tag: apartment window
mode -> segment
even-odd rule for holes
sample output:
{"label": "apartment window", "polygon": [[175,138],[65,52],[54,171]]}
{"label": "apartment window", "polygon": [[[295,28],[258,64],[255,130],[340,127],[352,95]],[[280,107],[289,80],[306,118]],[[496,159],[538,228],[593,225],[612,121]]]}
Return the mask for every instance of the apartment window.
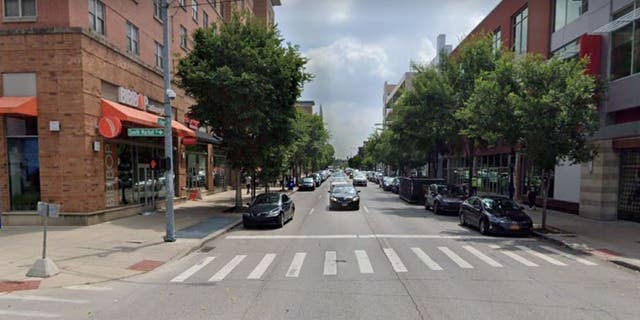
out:
{"label": "apartment window", "polygon": [[104,4],[100,1],[96,0],[88,0],[89,8],[89,24],[91,29],[103,35],[105,34],[105,8]]}
{"label": "apartment window", "polygon": [[204,28],[208,28],[209,26],[209,17],[207,13],[203,11],[203,26]]}
{"label": "apartment window", "polygon": [[198,21],[198,4],[196,0],[191,0],[192,17],[195,22],[197,23]]}
{"label": "apartment window", "polygon": [[135,55],[139,55],[139,30],[136,26],[129,22],[127,22],[127,48],[129,52],[135,54]]}
{"label": "apartment window", "polygon": [[3,0],[4,6],[4,17],[12,19],[32,18],[36,18],[36,0]]}
{"label": "apartment window", "polygon": [[160,69],[163,69],[163,57],[162,50],[163,52],[163,47],[160,43],[156,42],[155,43],[155,66]]}
{"label": "apartment window", "polygon": [[186,7],[186,0],[179,0],[179,4],[184,10]]}
{"label": "apartment window", "polygon": [[554,31],[557,31],[577,18],[583,14],[588,11],[588,0],[555,0],[554,13],[555,17],[554,22]]}
{"label": "apartment window", "polygon": [[220,4],[219,9],[220,7],[220,16],[223,17],[224,17],[225,13],[224,12],[225,6],[223,1],[220,1],[219,4]]}
{"label": "apartment window", "polygon": [[[612,80],[628,76],[640,72],[640,20],[636,20],[629,23],[623,27],[616,30],[611,33],[611,59],[610,76]],[[623,16],[631,12],[640,7],[640,1],[635,1],[634,4],[617,12],[613,16],[614,20]]]}
{"label": "apartment window", "polygon": [[492,39],[494,53],[500,50],[501,48],[502,43],[501,42],[501,29],[499,28],[494,31]]}
{"label": "apartment window", "polygon": [[158,20],[162,21],[162,13],[161,0],[153,0],[153,10],[154,18],[158,19]]}
{"label": "apartment window", "polygon": [[180,28],[180,45],[183,49],[187,49],[187,32],[186,28],[181,25]]}
{"label": "apartment window", "polygon": [[528,7],[526,7],[515,15],[513,19],[513,26],[514,40],[513,51],[517,54],[525,54],[527,51],[528,24]]}
{"label": "apartment window", "polygon": [[577,39],[573,41],[556,50],[552,53],[553,56],[562,59],[578,59],[579,55],[579,39]]}

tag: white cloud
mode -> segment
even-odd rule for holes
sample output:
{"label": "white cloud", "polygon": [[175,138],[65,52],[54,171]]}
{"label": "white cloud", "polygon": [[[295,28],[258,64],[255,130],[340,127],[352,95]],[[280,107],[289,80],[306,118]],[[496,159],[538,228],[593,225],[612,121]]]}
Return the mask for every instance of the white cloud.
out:
{"label": "white cloud", "polygon": [[389,60],[385,50],[382,46],[371,44],[364,44],[357,40],[350,38],[343,38],[334,42],[327,46],[311,49],[303,54],[310,60],[307,66],[308,71],[317,75],[332,74],[339,76],[345,72],[351,75],[356,75],[362,73],[371,76],[375,76],[381,79],[384,79],[394,74],[389,67]]}
{"label": "white cloud", "polygon": [[328,17],[328,21],[332,24],[341,24],[345,23],[350,20],[351,14],[352,2],[344,0],[335,0],[326,2],[329,12]]}
{"label": "white cloud", "polygon": [[435,58],[436,54],[436,49],[432,41],[428,38],[423,38],[421,42],[420,48],[417,54],[418,60],[414,62],[425,64],[429,63]]}

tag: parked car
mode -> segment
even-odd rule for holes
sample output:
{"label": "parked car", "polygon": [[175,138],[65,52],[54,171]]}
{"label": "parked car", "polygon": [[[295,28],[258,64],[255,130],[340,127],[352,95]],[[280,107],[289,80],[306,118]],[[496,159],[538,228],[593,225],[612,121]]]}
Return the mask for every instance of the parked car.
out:
{"label": "parked car", "polygon": [[532,231],[533,224],[531,218],[523,211],[523,207],[507,197],[499,195],[490,195],[486,196],[478,196],[470,197],[461,204],[459,215],[460,225],[469,225],[477,227],[482,234],[498,233],[503,234],[512,233],[529,235]]}
{"label": "parked car", "polygon": [[388,191],[392,191],[392,185],[394,177],[384,177],[384,178],[381,185],[383,190]]}
{"label": "parked car", "polygon": [[356,188],[350,185],[336,185],[329,191],[330,195],[330,210],[341,208],[339,209],[347,209],[359,210],[359,206],[360,200],[359,195],[360,191],[356,190]]}
{"label": "parked car", "polygon": [[392,179],[390,190],[391,191],[396,194],[398,194],[399,193],[400,179],[396,177]]}
{"label": "parked car", "polygon": [[356,186],[367,186],[367,180],[365,175],[363,174],[356,174],[353,179],[353,185]]}
{"label": "parked car", "polygon": [[249,204],[248,211],[244,213],[242,218],[243,226],[246,228],[259,225],[275,225],[282,228],[286,222],[293,219],[295,210],[295,204],[289,196],[283,193],[270,192],[261,194],[256,197],[253,202]]}
{"label": "parked car", "polygon": [[320,175],[316,173],[314,173],[310,175],[314,180],[316,188],[317,187],[319,187],[321,185],[322,181]]}
{"label": "parked car", "polygon": [[434,214],[451,213],[457,214],[460,210],[460,206],[466,197],[461,188],[455,185],[438,183],[439,184],[431,184],[426,191],[425,196],[425,210],[433,210]]}
{"label": "parked car", "polygon": [[313,177],[306,177],[302,179],[301,180],[298,186],[298,190],[309,190],[313,191],[317,188],[316,187],[315,181]]}

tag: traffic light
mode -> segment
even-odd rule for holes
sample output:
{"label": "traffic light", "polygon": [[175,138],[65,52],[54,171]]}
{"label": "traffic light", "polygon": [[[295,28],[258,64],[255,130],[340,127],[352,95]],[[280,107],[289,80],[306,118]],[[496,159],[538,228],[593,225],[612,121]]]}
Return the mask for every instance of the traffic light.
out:
{"label": "traffic light", "polygon": [[172,165],[170,159],[167,157],[154,157],[150,159],[149,163],[150,169],[154,170],[161,171],[171,170]]}

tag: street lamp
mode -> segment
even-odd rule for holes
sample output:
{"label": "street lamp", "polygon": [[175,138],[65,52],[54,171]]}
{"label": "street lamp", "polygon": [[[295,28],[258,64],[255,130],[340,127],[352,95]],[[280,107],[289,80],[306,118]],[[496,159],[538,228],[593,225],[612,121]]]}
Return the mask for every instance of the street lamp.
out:
{"label": "street lamp", "polygon": [[166,165],[165,180],[167,193],[166,198],[165,212],[166,228],[166,233],[164,237],[164,242],[175,242],[175,220],[173,203],[174,193],[174,181],[172,127],[172,115],[171,102],[176,96],[175,92],[171,89],[171,79],[169,57],[169,29],[168,8],[172,0],[164,0],[162,7],[163,33],[163,48],[162,52],[163,62],[164,97],[164,102],[165,124],[164,122],[165,138],[164,144]]}

